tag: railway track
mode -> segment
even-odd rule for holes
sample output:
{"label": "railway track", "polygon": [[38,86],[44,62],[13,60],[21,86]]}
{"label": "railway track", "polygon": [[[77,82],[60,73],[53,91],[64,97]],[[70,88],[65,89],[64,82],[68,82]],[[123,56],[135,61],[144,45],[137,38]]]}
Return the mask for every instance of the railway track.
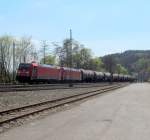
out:
{"label": "railway track", "polygon": [[0,92],[8,92],[23,91],[29,91],[44,90],[48,90],[63,89],[79,88],[86,88],[93,87],[106,86],[111,84],[108,83],[73,83],[74,85],[73,87],[69,87],[69,84],[46,84],[30,85],[0,85]]}
{"label": "railway track", "polygon": [[64,106],[66,104],[70,104],[87,98],[101,94],[105,92],[106,92],[120,88],[125,86],[128,84],[120,84],[118,85],[114,85],[102,87],[100,89],[82,93],[69,96],[52,100],[47,101],[34,104],[29,105],[16,108],[2,111],[0,113],[0,126],[2,126],[2,125],[10,122],[15,121],[21,118],[27,117],[31,115],[33,115],[37,113],[43,112],[43,111],[59,107]]}
{"label": "railway track", "polygon": [[[47,87],[60,86],[67,86],[70,84],[68,83],[58,83],[54,84],[0,84],[0,88],[12,88],[27,87],[38,87],[43,86]],[[72,83],[74,85],[82,85],[80,84],[85,85],[91,85],[92,83]],[[98,83],[94,83],[92,84],[105,84],[109,82],[100,82]]]}

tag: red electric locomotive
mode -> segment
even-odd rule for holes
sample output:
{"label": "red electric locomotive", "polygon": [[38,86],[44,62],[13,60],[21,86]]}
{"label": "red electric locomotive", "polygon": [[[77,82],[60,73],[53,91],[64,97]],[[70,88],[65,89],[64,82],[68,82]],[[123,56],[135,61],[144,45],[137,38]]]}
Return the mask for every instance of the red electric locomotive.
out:
{"label": "red electric locomotive", "polygon": [[56,66],[46,65],[40,65],[34,62],[32,63],[21,63],[19,66],[17,73],[16,80],[20,82],[28,82],[26,83],[35,82],[47,82],[60,81],[62,76],[61,75],[62,71],[61,73],[61,68]]}
{"label": "red electric locomotive", "polygon": [[60,67],[49,65],[40,65],[34,62],[32,63],[21,63],[19,66],[17,73],[16,80],[23,83],[24,81],[24,83],[41,82],[46,83],[57,82],[61,82],[72,81],[77,82],[82,80],[81,78],[81,74],[80,70],[69,68],[64,67]]}
{"label": "red electric locomotive", "polygon": [[21,63],[20,62],[19,67],[17,71],[16,80],[22,83],[25,82],[30,82],[31,78],[33,74],[33,69],[36,65],[36,63]]}

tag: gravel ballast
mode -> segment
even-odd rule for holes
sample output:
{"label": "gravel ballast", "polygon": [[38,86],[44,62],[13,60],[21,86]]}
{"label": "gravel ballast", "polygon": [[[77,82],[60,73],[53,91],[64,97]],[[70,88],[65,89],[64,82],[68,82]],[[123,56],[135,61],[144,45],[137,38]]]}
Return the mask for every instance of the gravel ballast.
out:
{"label": "gravel ballast", "polygon": [[48,90],[31,91],[13,92],[0,92],[0,111],[13,108],[18,107],[35,103],[38,103],[44,101],[55,99],[71,95],[76,94],[77,94],[94,90],[100,89],[102,87],[92,87],[88,88],[80,88],[66,89]]}

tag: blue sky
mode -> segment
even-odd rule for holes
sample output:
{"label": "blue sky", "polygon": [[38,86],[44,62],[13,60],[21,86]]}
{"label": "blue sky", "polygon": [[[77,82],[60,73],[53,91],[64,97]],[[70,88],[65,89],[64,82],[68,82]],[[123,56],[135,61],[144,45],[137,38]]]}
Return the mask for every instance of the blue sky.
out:
{"label": "blue sky", "polygon": [[80,42],[89,48],[91,48],[93,52],[96,56],[100,56],[111,53],[120,52],[131,49],[150,49],[150,1],[148,0],[88,0],[73,0],[75,1],[67,0],[7,0],[0,0],[0,35],[8,34],[13,36],[20,37],[25,35],[30,36],[35,40],[43,40],[56,41],[60,42],[65,38],[69,36],[69,29],[72,28],[73,32],[73,37]]}

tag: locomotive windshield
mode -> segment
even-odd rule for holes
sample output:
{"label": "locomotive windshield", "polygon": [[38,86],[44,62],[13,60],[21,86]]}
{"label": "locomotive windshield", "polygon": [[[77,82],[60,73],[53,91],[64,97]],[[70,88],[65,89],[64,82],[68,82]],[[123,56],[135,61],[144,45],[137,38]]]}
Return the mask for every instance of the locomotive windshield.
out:
{"label": "locomotive windshield", "polygon": [[19,66],[19,70],[28,70],[31,64],[27,64],[21,63]]}

